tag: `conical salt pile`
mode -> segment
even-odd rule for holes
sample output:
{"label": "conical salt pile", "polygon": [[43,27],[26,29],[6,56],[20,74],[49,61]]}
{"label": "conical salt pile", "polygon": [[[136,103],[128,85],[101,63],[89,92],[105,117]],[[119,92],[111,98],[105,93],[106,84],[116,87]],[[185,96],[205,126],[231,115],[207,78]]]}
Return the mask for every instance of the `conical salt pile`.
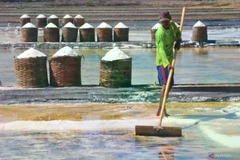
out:
{"label": "conical salt pile", "polygon": [[59,50],[49,59],[50,69],[50,85],[53,86],[65,86],[63,87],[70,86],[80,86],[81,84],[81,56],[77,53],[71,48],[67,46],[65,46]]}
{"label": "conical salt pile", "polygon": [[100,71],[100,86],[107,87],[127,87],[131,86],[131,82],[132,64],[132,59],[127,55],[120,50],[118,47],[112,49],[108,52],[106,54],[101,60]]}
{"label": "conical salt pile", "polygon": [[112,49],[106,53],[104,57],[103,56],[101,60],[108,61],[110,61],[119,60],[131,58],[127,55],[117,47],[116,47]]}

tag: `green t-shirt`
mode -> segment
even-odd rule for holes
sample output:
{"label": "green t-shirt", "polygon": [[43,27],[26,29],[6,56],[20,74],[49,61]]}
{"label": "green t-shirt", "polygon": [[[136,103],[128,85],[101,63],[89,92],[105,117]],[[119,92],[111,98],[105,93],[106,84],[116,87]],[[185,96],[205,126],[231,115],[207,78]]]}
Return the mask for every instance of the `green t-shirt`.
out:
{"label": "green t-shirt", "polygon": [[169,29],[165,29],[161,24],[160,26],[157,30],[155,34],[156,46],[156,66],[164,65],[164,69],[166,67],[171,63],[172,63],[173,57],[173,47],[174,43],[177,39],[181,39],[181,33],[173,21],[170,21],[170,27]]}

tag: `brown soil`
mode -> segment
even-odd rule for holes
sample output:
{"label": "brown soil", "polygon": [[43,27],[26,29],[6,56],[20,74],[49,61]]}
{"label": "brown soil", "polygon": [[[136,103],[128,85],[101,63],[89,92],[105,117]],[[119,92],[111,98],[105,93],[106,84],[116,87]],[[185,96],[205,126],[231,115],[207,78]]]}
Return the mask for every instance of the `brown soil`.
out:
{"label": "brown soil", "polygon": [[93,0],[91,5],[87,4],[87,2],[92,2],[84,0],[79,2],[69,0],[67,1],[58,2],[30,3],[0,3],[0,22],[19,22],[19,17],[24,14],[28,14],[31,18],[31,21],[34,23],[37,15],[42,14],[49,16],[53,14],[57,15],[61,19],[64,15],[69,14],[73,16],[80,14],[84,17],[86,22],[116,21],[157,21],[159,11],[164,10],[169,10],[172,15],[174,21],[180,21],[183,6],[186,6],[185,21],[192,20],[240,20],[240,0],[232,0],[225,2],[220,0],[204,1],[177,0],[173,1],[163,0],[150,0],[146,1],[140,0],[123,0],[119,2],[115,0],[111,1],[101,0]]}

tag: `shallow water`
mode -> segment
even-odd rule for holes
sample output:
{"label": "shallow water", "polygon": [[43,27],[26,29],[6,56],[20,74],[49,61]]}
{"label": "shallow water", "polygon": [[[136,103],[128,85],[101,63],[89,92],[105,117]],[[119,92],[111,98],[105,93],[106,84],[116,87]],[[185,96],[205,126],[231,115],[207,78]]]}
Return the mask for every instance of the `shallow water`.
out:
{"label": "shallow water", "polygon": [[[221,83],[240,83],[240,73],[239,71],[240,65],[239,61],[240,57],[240,48],[182,48],[178,55],[177,55],[175,71],[175,84],[198,84]],[[123,49],[121,50],[132,58],[132,85],[143,84],[158,84],[157,75],[155,64],[155,49],[147,49],[140,48],[138,49]],[[107,49],[75,49],[79,54],[83,55],[81,72],[82,82],[83,85],[99,85],[100,63],[100,58],[104,56],[109,50]],[[14,69],[13,57],[17,56],[23,52],[22,50],[12,51],[2,50],[0,53],[0,61],[1,65],[0,70],[0,80],[3,86],[16,86],[16,83]],[[57,50],[51,49],[43,49],[45,50],[38,49],[49,56],[53,55]]]}
{"label": "shallow water", "polygon": [[[183,137],[170,138],[137,136],[133,133],[135,125],[157,125],[158,121],[153,114],[156,109],[156,104],[102,104],[98,106],[97,104],[79,105],[72,106],[68,105],[47,106],[43,105],[33,105],[21,106],[17,105],[11,106],[0,106],[1,119],[0,128],[0,149],[1,159],[85,159],[101,159],[105,160],[112,159],[165,159],[199,159],[208,159],[209,154],[213,153],[217,156],[224,156],[224,159],[237,159],[239,155],[240,144],[239,115],[239,103],[184,103],[180,104],[171,102],[168,106],[168,110],[172,117],[163,119],[163,125],[168,126],[177,126],[182,128],[183,133]],[[66,115],[71,113],[75,117],[76,114],[82,115],[82,119],[68,120],[60,120]],[[45,113],[51,117],[49,119],[33,121],[30,119]],[[51,118],[59,114],[63,114],[54,120],[51,120]],[[228,123],[223,127],[219,127],[223,123]],[[64,109],[69,112],[60,112]],[[24,110],[31,111],[25,114]],[[120,117],[115,115],[123,113]],[[216,132],[218,139],[215,138]],[[29,118],[28,114],[32,115]],[[4,118],[7,121],[3,122]],[[225,132],[230,130],[232,132]]]}

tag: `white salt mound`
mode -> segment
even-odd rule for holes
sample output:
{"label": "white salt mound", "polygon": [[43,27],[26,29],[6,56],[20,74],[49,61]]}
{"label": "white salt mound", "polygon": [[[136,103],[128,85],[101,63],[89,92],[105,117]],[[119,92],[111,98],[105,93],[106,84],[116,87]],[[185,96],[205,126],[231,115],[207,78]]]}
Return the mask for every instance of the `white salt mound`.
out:
{"label": "white salt mound", "polygon": [[48,18],[52,19],[59,18],[55,15],[52,15]]}
{"label": "white salt mound", "polygon": [[78,53],[68,46],[66,46],[62,48],[56,52],[53,56],[54,57],[69,56],[78,56]]}
{"label": "white salt mound", "polygon": [[193,27],[204,27],[207,26],[200,21],[197,21],[199,22],[195,23]]}
{"label": "white salt mound", "polygon": [[63,26],[66,28],[76,28],[76,27],[73,23],[69,22],[65,25]]}
{"label": "white salt mound", "polygon": [[111,26],[104,22],[103,22],[96,28],[113,28]]}
{"label": "white salt mound", "polygon": [[50,22],[45,28],[58,28],[56,25]]}
{"label": "white salt mound", "polygon": [[37,27],[33,24],[29,22],[30,23],[25,24],[22,28],[35,28]]}
{"label": "white salt mound", "polygon": [[40,14],[35,18],[46,18],[45,15],[41,14]]}
{"label": "white salt mound", "polygon": [[117,28],[128,28],[126,25],[121,22],[120,22],[114,27]]}
{"label": "white salt mound", "polygon": [[68,14],[63,17],[64,18],[71,18],[73,17]]}
{"label": "white salt mound", "polygon": [[79,19],[85,18],[79,14],[80,15],[77,15],[73,18],[81,18]]}
{"label": "white salt mound", "polygon": [[131,58],[119,49],[119,48],[116,47],[107,52],[103,58],[101,59],[107,61],[111,61],[125,59]]}
{"label": "white salt mound", "polygon": [[21,18],[31,18],[26,14],[25,14],[20,17]]}
{"label": "white salt mound", "polygon": [[21,54],[18,56],[17,57],[18,59],[29,58],[43,57],[47,57],[45,54],[39,51],[34,49],[35,48],[31,48],[25,51]]}
{"label": "white salt mound", "polygon": [[161,24],[160,23],[156,23],[152,28],[153,29],[158,29]]}
{"label": "white salt mound", "polygon": [[82,29],[95,28],[93,26],[88,23],[85,23],[79,28]]}

